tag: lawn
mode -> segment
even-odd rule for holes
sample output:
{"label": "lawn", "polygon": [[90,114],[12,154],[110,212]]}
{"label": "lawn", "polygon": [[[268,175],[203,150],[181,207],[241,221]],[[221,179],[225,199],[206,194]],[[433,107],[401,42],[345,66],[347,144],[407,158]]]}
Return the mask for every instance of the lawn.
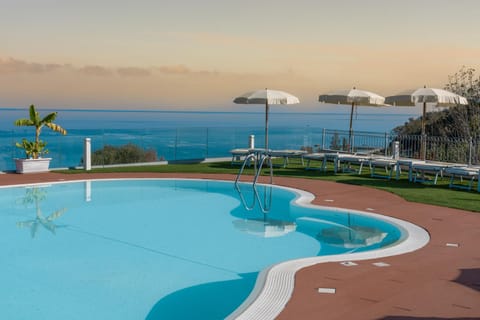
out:
{"label": "lawn", "polygon": [[[343,173],[333,174],[333,170],[327,170],[327,172],[307,170],[300,164],[291,164],[286,168],[274,168],[274,176],[293,177],[334,181],[338,183],[342,183],[365,186],[384,190],[396,194],[409,201],[480,212],[480,193],[476,191],[476,185],[475,183],[474,190],[470,191],[448,188],[449,178],[439,179],[437,185],[425,183],[415,183],[409,182],[406,174],[403,172],[399,180],[394,179],[390,180],[371,177],[368,169],[361,174]],[[219,173],[238,174],[239,166],[232,166],[230,162],[212,162],[210,163],[182,164],[154,165],[148,166],[133,166],[102,168],[96,168],[89,171],[93,173],[112,172],[132,172],[185,173]],[[63,170],[62,173],[85,173],[85,170]],[[253,170],[247,167],[244,174],[252,174]]]}

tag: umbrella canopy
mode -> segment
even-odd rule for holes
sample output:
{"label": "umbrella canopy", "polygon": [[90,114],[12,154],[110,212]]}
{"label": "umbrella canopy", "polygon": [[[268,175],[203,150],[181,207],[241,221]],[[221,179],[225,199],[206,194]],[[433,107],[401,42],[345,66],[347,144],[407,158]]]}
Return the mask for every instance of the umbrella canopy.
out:
{"label": "umbrella canopy", "polygon": [[368,106],[385,106],[385,98],[375,93],[364,90],[360,90],[355,88],[351,89],[344,89],[333,91],[327,94],[321,95],[319,97],[319,101],[323,103],[351,104],[357,105]]}
{"label": "umbrella canopy", "polygon": [[392,105],[399,106],[414,106],[421,103],[423,104],[423,108],[421,121],[422,149],[421,151],[424,161],[426,157],[426,139],[424,139],[425,135],[425,124],[427,103],[432,104],[436,107],[449,107],[461,105],[468,105],[468,100],[464,97],[446,90],[434,88],[427,88],[425,85],[423,88],[419,88],[408,94],[402,94],[386,97],[385,102]]}
{"label": "umbrella canopy", "polygon": [[424,87],[416,90],[408,94],[402,94],[391,96],[385,98],[385,103],[393,105],[404,106],[414,106],[420,103],[431,103],[438,107],[450,107],[460,105],[467,105],[468,103],[467,99],[457,94],[442,89],[432,88],[428,88]]}
{"label": "umbrella canopy", "polygon": [[353,115],[355,106],[386,106],[384,97],[372,92],[364,90],[360,90],[353,87],[353,89],[344,89],[333,91],[327,94],[319,95],[319,102],[323,103],[342,104],[351,104],[351,109],[349,127],[349,149],[352,145],[351,137],[352,139],[352,127]]}
{"label": "umbrella canopy", "polygon": [[269,105],[274,104],[297,104],[300,102],[298,98],[288,93],[283,91],[266,89],[251,91],[243,94],[235,98],[232,102],[239,104],[265,104],[265,149],[268,149],[268,121]]}

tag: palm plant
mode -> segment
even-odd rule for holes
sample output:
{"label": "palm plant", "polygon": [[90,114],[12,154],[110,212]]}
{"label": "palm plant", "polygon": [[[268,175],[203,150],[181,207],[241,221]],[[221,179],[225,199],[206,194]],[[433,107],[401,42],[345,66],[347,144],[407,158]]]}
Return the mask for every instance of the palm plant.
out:
{"label": "palm plant", "polygon": [[48,150],[45,149],[46,145],[46,142],[40,140],[41,129],[45,126],[56,132],[66,135],[67,131],[63,128],[57,124],[53,122],[57,116],[57,112],[51,113],[42,118],[41,118],[39,114],[35,109],[34,105],[31,105],[29,111],[29,118],[24,118],[16,120],[14,123],[17,126],[30,126],[35,127],[35,141],[29,141],[24,138],[21,143],[16,142],[16,146],[25,150],[28,159],[29,158],[37,159],[43,154],[48,153]]}

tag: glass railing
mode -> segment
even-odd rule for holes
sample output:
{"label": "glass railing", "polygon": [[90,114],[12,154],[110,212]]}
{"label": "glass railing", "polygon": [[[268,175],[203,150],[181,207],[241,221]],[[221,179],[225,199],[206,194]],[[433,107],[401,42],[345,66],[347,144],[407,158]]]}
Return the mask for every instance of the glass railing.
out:
{"label": "glass railing", "polygon": [[[225,128],[216,127],[210,128],[193,128],[137,129],[93,130],[70,130],[65,137],[46,130],[42,133],[42,140],[46,141],[49,152],[45,157],[52,157],[51,168],[65,168],[83,166],[84,138],[91,138],[92,165],[107,165],[120,159],[112,159],[113,155],[120,158],[121,163],[137,163],[141,162],[201,160],[209,158],[222,158],[231,156],[230,150],[237,148],[248,148],[250,134],[255,136],[255,146],[261,149],[264,145],[265,133],[263,128]],[[399,157],[421,158],[421,136],[398,136],[387,133],[353,132],[310,127],[296,128],[284,128],[276,127],[269,130],[269,148],[276,150],[292,149],[313,152],[324,150],[348,151],[360,153],[370,153],[391,156],[393,141],[399,141]],[[426,137],[426,160],[453,162],[468,164],[480,164],[480,138],[455,138]],[[0,131],[0,171],[15,170],[14,158],[24,158],[24,151],[14,146],[16,142],[20,142],[23,137],[31,137],[31,131],[21,129],[13,131]]]}

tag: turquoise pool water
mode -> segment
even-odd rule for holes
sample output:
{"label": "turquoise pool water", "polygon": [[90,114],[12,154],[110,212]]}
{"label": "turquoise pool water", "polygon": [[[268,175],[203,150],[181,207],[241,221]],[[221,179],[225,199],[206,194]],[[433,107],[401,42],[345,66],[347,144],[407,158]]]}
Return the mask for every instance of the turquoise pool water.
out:
{"label": "turquoise pool water", "polygon": [[319,255],[327,255],[376,249],[393,244],[402,236],[401,231],[389,223],[353,213],[323,210],[298,206],[292,202],[298,195],[284,188],[258,186],[255,193],[251,185],[240,184],[240,193],[231,182],[196,180],[100,180],[17,187],[0,188],[0,258],[0,319],[223,319],[237,308],[252,290],[259,271],[273,264],[288,260]]}

